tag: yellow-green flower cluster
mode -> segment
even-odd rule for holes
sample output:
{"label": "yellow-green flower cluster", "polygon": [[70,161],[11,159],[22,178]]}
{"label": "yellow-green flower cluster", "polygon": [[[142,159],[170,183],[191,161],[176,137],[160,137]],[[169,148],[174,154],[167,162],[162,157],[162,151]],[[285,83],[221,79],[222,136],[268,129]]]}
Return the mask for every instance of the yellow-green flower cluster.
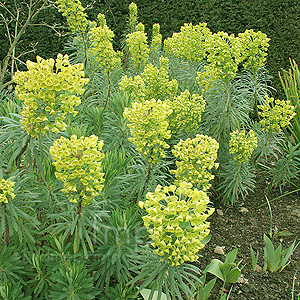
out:
{"label": "yellow-green flower cluster", "polygon": [[192,183],[181,182],[179,188],[174,185],[162,187],[158,185],[154,193],[147,193],[145,202],[139,202],[139,206],[146,209],[147,213],[143,218],[144,224],[153,241],[152,246],[157,249],[153,252],[161,256],[161,260],[169,262],[172,266],[181,264],[187,261],[195,261],[197,258],[197,252],[205,246],[201,242],[209,233],[209,227],[210,223],[205,220],[214,212],[214,208],[207,208],[207,204],[209,203],[209,199],[205,192],[196,189],[192,189]]}
{"label": "yellow-green flower cluster", "polygon": [[236,130],[230,134],[231,139],[230,137],[229,145],[230,147],[229,151],[232,155],[234,160],[236,160],[238,164],[246,163],[250,158],[254,150],[258,145],[258,140],[253,130],[251,130],[246,134],[245,130],[241,130],[241,131]]}
{"label": "yellow-green flower cluster", "polygon": [[205,41],[205,48],[207,52],[207,59],[208,65],[205,67],[206,71],[198,74],[198,79],[202,85],[209,87],[211,83],[218,79],[223,79],[225,78],[230,79],[234,78],[238,70],[238,67],[242,60],[241,56],[243,51],[242,45],[238,39],[233,35],[235,34],[228,35],[228,33],[222,31],[208,37]]}
{"label": "yellow-green flower cluster", "polygon": [[89,30],[89,36],[91,43],[92,41],[92,46],[91,50],[100,66],[107,74],[115,68],[120,68],[121,64],[121,59],[122,53],[114,51],[113,47],[112,42],[114,35],[113,31],[107,26],[105,16],[102,14],[98,14],[98,20],[100,25],[98,27],[94,27]]}
{"label": "yellow-green flower cluster", "polygon": [[252,67],[257,68],[261,67],[265,64],[266,60],[269,43],[270,39],[268,38],[266,34],[262,33],[261,31],[255,32],[251,29],[246,31],[243,33],[239,33],[238,36],[243,48],[242,61],[244,68]]}
{"label": "yellow-green flower cluster", "polygon": [[80,0],[56,0],[56,2],[59,8],[59,11],[63,13],[61,14],[67,18],[67,22],[69,27],[72,32],[84,32],[86,29],[88,24],[87,15],[84,11],[84,9],[81,4]]}
{"label": "yellow-green flower cluster", "polygon": [[172,107],[173,111],[172,115],[170,117],[171,121],[170,124],[171,130],[174,132],[181,130],[185,132],[196,132],[199,127],[200,121],[201,123],[201,118],[202,114],[205,109],[206,103],[202,96],[194,93],[191,97],[190,91],[186,90],[179,95],[175,97],[172,103]]}
{"label": "yellow-green flower cluster", "polygon": [[6,203],[8,203],[10,196],[13,200],[15,197],[14,190],[13,186],[14,188],[15,183],[9,180],[1,179],[0,182],[0,204],[1,202]]}
{"label": "yellow-green flower cluster", "polygon": [[131,30],[133,32],[137,24],[137,19],[138,9],[136,4],[132,2],[129,6],[129,27]]}
{"label": "yellow-green flower cluster", "polygon": [[178,159],[176,162],[177,170],[170,170],[171,174],[174,174],[176,178],[175,185],[179,185],[180,182],[187,181],[191,183],[195,186],[199,186],[204,191],[210,188],[209,181],[215,177],[209,172],[213,167],[218,168],[218,163],[215,163],[219,146],[218,142],[212,138],[207,136],[197,134],[194,139],[179,140],[181,141],[176,145],[172,151],[173,155]]}
{"label": "yellow-green flower cluster", "polygon": [[169,80],[169,61],[167,57],[160,57],[159,61],[160,63],[160,69],[151,64],[147,64],[142,74],[138,75],[133,78],[128,78],[127,76],[123,76],[120,85],[120,89],[128,92],[134,97],[134,101],[140,102],[144,102],[146,100],[151,100],[152,98],[164,100],[169,99],[173,99],[177,92],[178,88],[178,84],[175,79]]}
{"label": "yellow-green flower cluster", "polygon": [[150,47],[150,52],[152,56],[158,51],[162,44],[162,35],[160,33],[160,25],[156,23],[157,24],[153,24],[152,39]]}
{"label": "yellow-green flower cluster", "polygon": [[139,75],[138,75],[134,77],[135,78],[129,77],[128,78],[127,75],[123,76],[119,84],[120,88],[120,90],[127,91],[132,97],[133,95],[133,100],[137,102],[144,102],[145,100],[146,86],[143,78]]}
{"label": "yellow-green flower cluster", "polygon": [[104,173],[102,173],[101,161],[105,155],[101,152],[103,145],[103,141],[98,141],[98,137],[94,135],[87,137],[83,137],[77,138],[76,135],[72,135],[69,139],[62,137],[54,142],[49,151],[54,160],[53,164],[56,168],[55,177],[64,182],[64,189],[62,189],[72,203],[80,202],[82,206],[89,205],[94,198],[100,193],[103,188],[104,177]]}
{"label": "yellow-green flower cluster", "polygon": [[132,137],[128,139],[137,146],[137,151],[141,152],[150,164],[152,162],[156,163],[159,157],[165,157],[164,149],[169,148],[169,146],[164,140],[171,138],[171,131],[167,129],[169,125],[168,121],[168,117],[172,112],[172,110],[168,104],[159,100],[153,99],[149,101],[147,100],[143,103],[139,103],[135,102],[132,104],[132,108],[125,108],[124,113],[124,117],[127,118],[130,123],[128,124]]}
{"label": "yellow-green flower cluster", "polygon": [[129,50],[132,59],[136,68],[140,71],[145,65],[149,57],[149,50],[150,52],[147,42],[147,36],[145,32],[144,31],[144,25],[140,22],[136,27],[136,31],[128,34],[127,37],[126,42],[129,48]]}
{"label": "yellow-green flower cluster", "polygon": [[64,122],[67,114],[70,113],[76,116],[77,112],[73,109],[81,103],[79,96],[84,92],[83,86],[90,80],[84,77],[83,64],[71,65],[67,55],[58,54],[56,60],[53,59],[45,60],[37,56],[37,63],[27,61],[27,65],[28,71],[18,72],[13,77],[14,81],[17,85],[15,91],[19,99],[25,102],[21,114],[23,117],[20,121],[25,131],[32,136],[36,136],[38,133],[45,134],[50,130],[55,133],[65,130],[67,125]]}
{"label": "yellow-green flower cluster", "polygon": [[281,132],[283,128],[289,125],[292,118],[296,115],[295,108],[290,101],[278,100],[274,100],[274,98],[269,98],[266,94],[265,99],[265,103],[262,105],[258,105],[258,109],[262,110],[257,113],[264,118],[259,122],[263,125],[263,129],[267,132],[272,131]]}
{"label": "yellow-green flower cluster", "polygon": [[164,50],[168,53],[191,61],[198,62],[202,61],[206,56],[205,40],[210,36],[211,36],[211,32],[206,23],[201,23],[198,25],[194,25],[190,24],[185,24],[181,28],[180,33],[174,33],[171,38],[167,38],[164,42]]}
{"label": "yellow-green flower cluster", "polygon": [[164,50],[168,53],[195,62],[200,62],[204,60],[207,64],[203,73],[198,73],[197,79],[204,87],[209,88],[213,82],[219,79],[231,79],[235,77],[239,66],[247,68],[255,68],[263,66],[266,60],[267,52],[269,45],[267,36],[259,31],[247,30],[236,37],[233,34],[229,35],[225,32],[220,32],[212,34],[206,23],[200,23],[199,25],[185,24],[181,29],[180,33],[174,33],[172,37],[165,40],[164,45]]}

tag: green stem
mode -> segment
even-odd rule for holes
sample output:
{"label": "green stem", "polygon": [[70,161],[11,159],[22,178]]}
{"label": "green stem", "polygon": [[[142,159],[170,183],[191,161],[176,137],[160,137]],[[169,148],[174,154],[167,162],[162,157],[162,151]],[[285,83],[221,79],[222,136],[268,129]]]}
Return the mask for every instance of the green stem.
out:
{"label": "green stem", "polygon": [[5,225],[4,238],[4,242],[6,245],[7,247],[9,243],[9,228],[7,218],[7,210],[5,204],[2,205],[4,205],[5,219]]}
{"label": "green stem", "polygon": [[108,103],[111,95],[111,84],[112,86],[109,72],[107,72],[108,83],[109,83],[108,87],[108,91],[107,96],[105,102],[104,109],[106,109]]}
{"label": "green stem", "polygon": [[[144,195],[147,190],[148,186],[151,176],[151,172],[153,168],[153,164],[151,163],[149,163],[145,182],[141,195],[141,196],[145,196]],[[138,194],[135,201],[137,205],[137,212],[139,208],[138,204],[139,194]]]}
{"label": "green stem", "polygon": [[16,161],[17,166],[18,164],[18,163],[22,155],[23,155],[27,148],[30,141],[30,137],[31,138],[29,135],[23,147],[18,155],[17,154]]}
{"label": "green stem", "polygon": [[[78,225],[78,223],[80,219],[82,211],[82,204],[81,206],[83,199],[80,195],[80,197],[77,207],[77,213],[78,217],[77,222],[75,227],[79,226]],[[66,245],[70,242],[73,235],[74,234],[69,233],[68,237],[67,237],[65,245]]]}

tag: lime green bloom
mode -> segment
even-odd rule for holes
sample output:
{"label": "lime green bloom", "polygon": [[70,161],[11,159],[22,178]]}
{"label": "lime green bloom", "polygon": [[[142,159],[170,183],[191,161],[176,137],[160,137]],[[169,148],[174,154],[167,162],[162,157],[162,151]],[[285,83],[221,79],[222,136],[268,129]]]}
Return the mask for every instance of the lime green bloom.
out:
{"label": "lime green bloom", "polygon": [[229,152],[233,155],[233,159],[237,161],[238,164],[245,163],[249,160],[255,148],[257,148],[258,144],[258,140],[253,130],[251,130],[246,134],[245,130],[240,131],[236,130],[230,134],[230,139],[229,144],[230,148]]}
{"label": "lime green bloom", "polygon": [[295,115],[296,115],[295,108],[290,101],[278,100],[274,100],[274,98],[269,98],[266,94],[265,99],[265,103],[262,105],[258,105],[258,109],[262,110],[257,113],[264,118],[259,122],[263,125],[263,129],[267,132],[272,131],[281,132],[284,127],[288,126]]}
{"label": "lime green bloom", "polygon": [[89,37],[92,44],[91,52],[95,55],[96,60],[99,64],[102,69],[107,73],[111,71],[116,68],[121,68],[121,59],[122,53],[114,51],[113,47],[112,42],[114,35],[113,31],[110,30],[106,23],[105,15],[99,13],[98,19],[100,26],[98,27],[94,27],[89,30]]}
{"label": "lime green bloom", "polygon": [[238,36],[243,48],[242,59],[242,63],[245,68],[254,67],[252,68],[257,68],[261,67],[265,64],[266,60],[269,43],[270,39],[268,38],[266,34],[262,33],[261,31],[255,32],[251,29],[246,31],[243,33],[239,33]]}
{"label": "lime green bloom", "polygon": [[198,81],[203,85],[209,86],[213,82],[219,79],[223,79],[225,78],[230,79],[234,78],[238,70],[238,67],[241,61],[241,52],[243,51],[242,46],[238,39],[233,35],[235,34],[228,35],[228,33],[221,31],[206,38],[205,43],[205,48],[208,53],[207,58],[208,65],[205,67],[206,71],[202,73],[198,73]]}
{"label": "lime green bloom", "polygon": [[220,32],[212,34],[206,23],[200,23],[199,25],[185,24],[181,29],[180,33],[174,33],[172,37],[165,40],[164,45],[164,50],[169,54],[195,62],[206,61],[205,72],[198,73],[197,79],[201,85],[207,89],[211,87],[216,80],[229,80],[233,79],[238,71],[239,66],[246,68],[255,68],[263,66],[266,60],[267,52],[269,45],[267,36],[259,31],[247,30],[236,37],[233,34],[229,35],[225,32]]}
{"label": "lime green bloom", "polygon": [[84,77],[83,64],[71,65],[67,55],[58,54],[56,60],[53,59],[45,60],[38,56],[36,63],[27,60],[27,65],[28,71],[20,72],[16,72],[13,79],[17,85],[15,91],[19,99],[25,102],[20,115],[24,116],[19,122],[24,126],[22,127],[30,136],[37,136],[39,132],[44,135],[50,130],[55,133],[65,130],[66,125],[64,121],[68,113],[75,115],[78,113],[73,109],[81,103],[79,96],[84,92],[83,86],[90,80]]}
{"label": "lime green bloom", "polygon": [[172,37],[168,38],[164,41],[164,50],[169,54],[189,60],[195,62],[200,62],[207,57],[206,56],[205,40],[212,34],[206,23],[201,23],[198,25],[194,25],[190,24],[185,24],[181,28],[180,33],[174,33]]}
{"label": "lime green bloom", "polygon": [[137,24],[137,20],[138,8],[136,4],[132,2],[129,6],[129,27],[131,30],[131,32],[133,32]]}
{"label": "lime green bloom", "polygon": [[153,24],[152,39],[150,47],[150,53],[153,57],[157,51],[158,51],[162,44],[162,35],[160,33],[160,25],[158,24]]}
{"label": "lime green bloom", "polygon": [[101,160],[103,159],[104,155],[101,151],[103,146],[103,141],[98,141],[98,137],[94,135],[87,137],[80,137],[79,139],[74,135],[69,139],[62,137],[54,142],[49,151],[50,154],[54,160],[53,164],[56,168],[55,177],[64,182],[64,189],[62,189],[72,203],[76,203],[80,200],[82,206],[89,205],[94,198],[99,195],[99,194],[103,188],[104,176],[102,172]]}
{"label": "lime green bloom", "polygon": [[181,141],[176,145],[172,151],[173,155],[178,159],[176,162],[177,170],[171,170],[170,173],[175,175],[176,179],[174,184],[178,186],[182,182],[186,180],[196,186],[200,186],[202,190],[206,190],[210,188],[209,181],[215,177],[209,172],[213,167],[218,168],[218,163],[215,163],[219,146],[218,142],[212,138],[207,136],[197,134],[194,139],[179,140]]}
{"label": "lime green bloom", "polygon": [[9,180],[10,179],[4,180],[6,179],[1,179],[0,182],[0,204],[1,202],[6,203],[8,203],[9,199],[9,198],[14,199],[15,197],[14,190],[13,186],[14,188],[15,183]]}
{"label": "lime green bloom", "polygon": [[127,76],[123,76],[121,82],[119,83],[120,89],[128,92],[134,97],[134,101],[139,102],[143,102],[146,100],[150,100],[153,98],[162,100],[171,99],[176,95],[178,88],[178,84],[175,79],[169,80],[169,61],[167,57],[160,57],[159,61],[160,63],[160,69],[151,64],[147,64],[144,69],[143,73],[132,78],[128,78]]}
{"label": "lime green bloom", "polygon": [[205,109],[206,103],[202,96],[195,94],[191,95],[189,91],[185,90],[180,96],[176,96],[172,102],[172,106],[173,112],[170,117],[170,125],[172,132],[178,132],[179,130],[192,133],[197,131],[198,128],[201,121],[202,114]]}
{"label": "lime green bloom", "polygon": [[84,11],[84,9],[81,4],[80,0],[56,0],[56,2],[59,8],[59,11],[63,13],[61,14],[67,18],[67,22],[69,27],[72,32],[84,32],[86,29],[88,24],[87,15]]}
{"label": "lime green bloom", "polygon": [[165,157],[164,149],[169,148],[169,146],[164,140],[171,138],[171,133],[168,129],[169,124],[168,121],[168,116],[173,112],[168,103],[153,99],[149,101],[147,100],[143,103],[139,103],[135,102],[132,104],[132,108],[125,108],[124,113],[124,117],[127,118],[130,123],[128,124],[132,137],[128,139],[138,148],[136,150],[143,154],[146,159],[148,159],[149,163],[153,162],[154,163],[158,161],[159,157]]}
{"label": "lime green bloom", "polygon": [[195,261],[197,258],[197,252],[205,246],[200,242],[210,233],[209,228],[210,223],[205,220],[214,212],[214,208],[206,208],[209,202],[209,198],[205,192],[193,189],[191,183],[181,182],[179,188],[174,185],[162,187],[158,185],[154,193],[147,193],[145,202],[139,202],[139,206],[145,209],[147,213],[143,218],[144,224],[153,241],[152,245],[155,249],[154,252],[161,256],[161,260],[169,262],[172,266],[181,264],[187,261]]}
{"label": "lime green bloom", "polygon": [[128,34],[127,37],[126,42],[129,48],[129,50],[132,59],[136,68],[140,71],[145,65],[149,57],[149,50],[150,52],[147,42],[147,36],[145,32],[144,31],[144,25],[140,22],[136,27],[136,31]]}

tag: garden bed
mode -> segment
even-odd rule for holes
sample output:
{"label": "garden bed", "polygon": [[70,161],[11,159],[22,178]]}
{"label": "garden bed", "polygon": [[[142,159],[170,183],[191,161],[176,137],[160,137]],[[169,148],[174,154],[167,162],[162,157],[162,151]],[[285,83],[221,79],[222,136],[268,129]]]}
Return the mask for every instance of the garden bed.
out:
{"label": "garden bed", "polygon": [[[230,299],[283,299],[297,299],[300,289],[300,246],[296,249],[291,257],[291,261],[289,265],[280,272],[258,271],[253,272],[249,246],[251,245],[255,252],[259,249],[259,256],[258,265],[263,268],[263,252],[264,246],[263,235],[269,233],[270,227],[270,215],[268,206],[265,199],[266,191],[266,183],[261,183],[256,188],[245,200],[232,207],[225,206],[221,203],[215,202],[216,212],[210,217],[211,227],[211,240],[201,252],[203,256],[200,260],[200,268],[204,269],[214,257],[223,261],[225,256],[214,253],[216,246],[224,247],[225,255],[232,250],[236,248],[238,249],[237,261],[243,260],[241,266],[245,265],[242,273],[244,278],[238,283],[233,286]],[[270,203],[272,208],[273,220],[273,229],[277,226],[280,231],[287,231],[293,235],[275,238],[273,242],[276,248],[281,241],[284,249],[290,246],[294,240],[300,241],[300,202],[299,193],[295,193],[285,196]],[[279,190],[273,190],[267,195],[270,201],[282,194]],[[220,290],[222,285],[220,284],[218,288],[215,285],[211,299],[217,299],[221,296],[217,295]],[[293,280],[296,273],[296,277],[294,287],[294,298],[292,298]],[[230,285],[225,288],[230,290]],[[265,205],[259,208],[263,204],[267,204]]]}

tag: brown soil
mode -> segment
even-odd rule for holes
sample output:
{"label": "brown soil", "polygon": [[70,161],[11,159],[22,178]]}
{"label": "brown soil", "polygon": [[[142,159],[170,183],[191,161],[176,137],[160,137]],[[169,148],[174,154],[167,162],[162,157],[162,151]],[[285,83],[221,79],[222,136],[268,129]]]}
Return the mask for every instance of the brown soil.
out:
{"label": "brown soil", "polygon": [[[263,235],[269,233],[270,227],[270,214],[267,204],[258,209],[259,205],[266,204],[265,196],[266,194],[266,183],[261,184],[243,202],[237,203],[232,207],[225,206],[221,203],[214,203],[216,211],[210,219],[211,225],[211,240],[201,252],[200,267],[203,270],[210,262],[214,258],[224,261],[225,256],[214,253],[215,247],[218,246],[224,247],[225,255],[233,249],[238,248],[237,262],[243,259],[241,266],[246,265],[242,271],[246,283],[236,283],[232,288],[230,299],[261,299],[265,300],[270,299],[290,299],[298,300],[298,295],[300,295],[300,244],[291,257],[290,263],[285,269],[280,272],[258,271],[253,272],[249,246],[251,245],[255,252],[259,249],[259,256],[258,265],[262,267],[264,263],[263,258],[264,244]],[[300,193],[293,193],[277,200],[271,202],[273,217],[273,229],[276,225],[280,231],[286,231],[292,233],[292,236],[278,237],[272,241],[276,248],[281,242],[284,249],[290,245],[295,240],[300,241]],[[218,280],[212,295],[209,299],[220,299],[220,290],[222,286],[221,280]],[[280,190],[274,190],[267,194],[269,201],[281,195]],[[294,289],[294,298],[292,298],[292,285],[295,274],[296,274]],[[231,286],[227,284],[226,289],[229,290]]]}

